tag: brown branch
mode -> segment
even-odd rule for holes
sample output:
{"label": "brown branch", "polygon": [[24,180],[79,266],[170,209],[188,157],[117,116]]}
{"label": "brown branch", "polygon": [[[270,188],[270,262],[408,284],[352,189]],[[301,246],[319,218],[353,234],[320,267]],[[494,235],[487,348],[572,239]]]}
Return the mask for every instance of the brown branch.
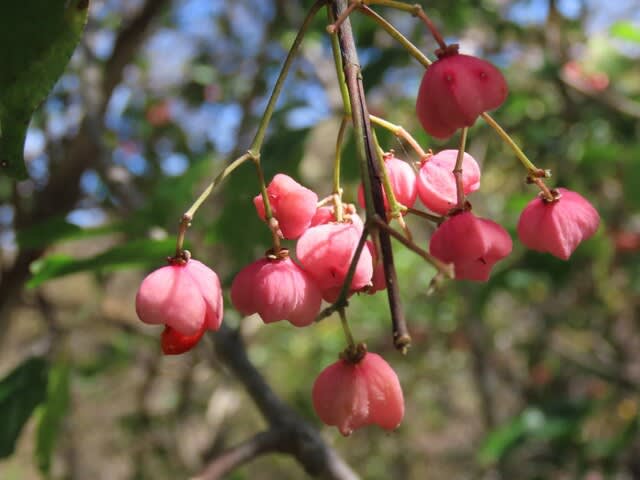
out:
{"label": "brown branch", "polygon": [[[233,377],[242,383],[255,404],[269,424],[277,440],[277,451],[293,455],[309,475],[336,480],[354,480],[360,477],[338,456],[335,451],[325,444],[318,432],[278,397],[248,358],[245,346],[238,331],[223,324],[219,331],[211,336],[215,347],[216,359],[229,369]],[[235,455],[241,455],[236,451]],[[245,456],[250,452],[244,452]]]}
{"label": "brown branch", "polygon": [[[376,158],[376,151],[368,109],[366,102],[358,56],[349,18],[346,18],[340,26],[338,36],[343,58],[344,71],[352,109],[354,131],[356,135],[362,135],[358,140],[360,144],[364,143],[364,152],[359,153],[366,155],[367,170],[362,172],[363,178],[368,172],[368,178],[362,180],[370,182],[375,212],[381,218],[386,218],[384,203],[382,192],[381,175]],[[393,342],[395,347],[404,353],[412,342],[400,301],[398,280],[394,262],[390,236],[386,231],[379,231],[381,254],[387,288],[388,301],[391,315]],[[339,18],[348,7],[348,0],[333,0],[332,5],[336,18]]]}
{"label": "brown branch", "polygon": [[251,461],[261,455],[268,453],[277,452],[281,449],[279,447],[283,440],[283,431],[274,429],[258,433],[249,439],[224,451],[208,464],[204,470],[198,475],[190,480],[216,480],[231,472],[235,469]]}

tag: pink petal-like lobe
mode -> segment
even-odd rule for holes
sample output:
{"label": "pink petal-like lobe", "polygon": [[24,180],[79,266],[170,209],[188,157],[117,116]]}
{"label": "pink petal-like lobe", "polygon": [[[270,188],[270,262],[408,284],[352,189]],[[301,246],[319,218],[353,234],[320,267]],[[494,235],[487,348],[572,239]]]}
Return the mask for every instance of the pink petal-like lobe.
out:
{"label": "pink petal-like lobe", "polygon": [[312,398],[315,411],[325,424],[337,427],[344,437],[350,435],[354,430],[367,425],[376,424],[385,430],[394,430],[399,426],[404,415],[404,402],[402,390],[397,376],[391,367],[378,354],[367,353],[358,363],[354,364],[342,359],[324,369],[316,379],[312,392]]}
{"label": "pink petal-like lobe", "polygon": [[[280,229],[284,238],[297,239],[309,226],[312,218],[316,212],[318,198],[314,192],[300,184],[290,177],[284,174],[277,174],[266,188],[273,215],[278,221]],[[265,219],[263,196],[259,195],[254,198],[254,204],[260,218]]]}
{"label": "pink petal-like lobe", "polygon": [[538,196],[527,205],[520,216],[517,228],[519,238],[524,245],[533,250],[549,253],[559,258],[567,260],[582,241],[586,240],[595,234],[598,228],[600,219],[599,214],[587,200],[577,193],[563,188],[559,188],[560,198],[553,202],[546,202]]}
{"label": "pink petal-like lobe", "polygon": [[201,294],[206,306],[206,321],[208,329],[214,331],[219,330],[223,317],[223,301],[222,290],[219,278],[214,271],[199,261],[191,259],[185,267],[193,280],[198,286]]}
{"label": "pink petal-like lobe", "polygon": [[136,297],[136,311],[141,321],[151,324],[163,324],[184,336],[192,336],[204,329],[218,330],[222,320],[223,310],[223,303],[221,287],[218,277],[215,272],[197,260],[190,259],[186,264],[174,264],[162,267],[152,272],[144,279],[139,288]]}
{"label": "pink petal-like lobe", "polygon": [[[384,162],[391,187],[397,201],[406,207],[412,208],[417,197],[416,180],[416,176],[411,166],[406,162],[397,158],[392,154],[386,154],[384,158]],[[365,208],[364,190],[361,184],[358,190],[358,201],[361,207]],[[383,189],[383,194],[385,209],[389,209],[387,197]]]}
{"label": "pink petal-like lobe", "polygon": [[512,247],[512,241],[508,233],[498,224],[490,220],[477,217],[470,212],[463,212],[454,215],[443,222],[433,234],[429,246],[430,253],[442,261],[454,264],[455,272],[455,278],[460,280],[464,279],[483,282],[488,280],[492,268],[495,263],[510,254]]}
{"label": "pink petal-like lobe", "polygon": [[[457,194],[455,178],[453,171],[457,159],[458,149],[440,151],[424,162],[420,169],[417,179],[417,192],[423,204],[433,212],[443,215],[447,214],[457,203]],[[463,192],[467,195],[479,189],[480,185],[480,169],[474,158],[466,152],[463,154],[462,171]]]}
{"label": "pink petal-like lobe", "polygon": [[236,309],[244,315],[258,313],[265,323],[269,323],[281,320],[287,320],[299,327],[311,324],[320,311],[322,295],[313,278],[290,259],[290,257],[275,260],[267,259],[261,259],[247,266],[238,273],[233,282],[231,289],[231,299]]}
{"label": "pink petal-like lobe", "polygon": [[194,281],[184,265],[169,265],[155,270],[145,278],[140,286],[136,296],[136,311],[141,321],[151,324],[164,324],[173,328],[185,335],[193,335],[200,330],[205,320],[206,306],[199,287]]}
{"label": "pink petal-like lobe", "polygon": [[[303,269],[310,273],[323,293],[323,298],[330,302],[335,300],[344,281],[351,261],[354,255],[362,230],[356,224],[348,223],[329,223],[311,227],[299,238],[296,248],[296,255]],[[350,287],[352,292],[360,290],[369,284],[372,278],[373,270],[371,254],[368,249],[364,248],[358,260],[355,272]]]}
{"label": "pink petal-like lobe", "polygon": [[444,139],[450,137],[457,129],[472,126],[479,115],[486,111],[498,108],[507,97],[508,89],[505,79],[499,70],[487,61],[469,55],[451,54],[437,60],[426,70],[421,83],[416,103],[417,115],[425,131],[434,137]]}

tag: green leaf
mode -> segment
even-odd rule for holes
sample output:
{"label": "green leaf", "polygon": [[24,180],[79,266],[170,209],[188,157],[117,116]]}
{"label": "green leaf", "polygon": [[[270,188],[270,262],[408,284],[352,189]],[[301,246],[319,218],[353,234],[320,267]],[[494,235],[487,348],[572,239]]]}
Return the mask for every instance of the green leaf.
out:
{"label": "green leaf", "polygon": [[27,248],[32,249],[45,247],[60,241],[83,238],[102,235],[119,231],[124,228],[120,225],[115,224],[92,228],[82,228],[65,220],[65,217],[54,217],[28,227],[16,233],[16,241],[21,248]]}
{"label": "green leaf", "polygon": [[78,42],[87,19],[89,0],[21,0],[19,1],[3,1],[0,10],[0,92],[0,170],[13,178],[21,179],[27,176],[23,158],[23,147],[30,118],[34,111],[45,98],[63,72]]}
{"label": "green leaf", "polygon": [[612,36],[625,40],[637,43],[640,43],[640,25],[636,25],[629,21],[620,21],[611,26],[610,32]]}
{"label": "green leaf", "polygon": [[36,441],[35,456],[38,467],[43,474],[48,475],[50,468],[52,455],[63,421],[68,409],[70,394],[70,366],[64,362],[53,366],[49,372],[48,379],[46,404],[38,411],[38,421],[36,435]]}
{"label": "green leaf", "polygon": [[127,243],[123,245],[119,245],[93,257],[79,259],[66,255],[58,254],[50,255],[32,263],[31,268],[33,276],[27,284],[28,288],[33,288],[48,280],[79,272],[90,271],[110,271],[135,265],[149,266],[161,264],[164,258],[173,253],[175,246],[175,239],[155,240],[145,239]]}
{"label": "green leaf", "polygon": [[504,456],[506,451],[515,445],[521,438],[525,431],[524,423],[519,415],[507,423],[489,433],[479,450],[477,455],[480,463],[484,465],[492,464]]}
{"label": "green leaf", "polygon": [[26,360],[0,381],[0,440],[0,459],[11,455],[14,451],[17,439],[24,425],[36,407],[43,402],[46,396],[48,363],[41,357],[33,357]]}
{"label": "green leaf", "polygon": [[522,442],[531,439],[549,441],[566,437],[574,434],[586,410],[586,406],[566,406],[566,409],[546,412],[536,407],[529,407],[506,423],[488,434],[478,452],[478,458],[481,464],[486,465],[492,464],[502,458],[513,448]]}

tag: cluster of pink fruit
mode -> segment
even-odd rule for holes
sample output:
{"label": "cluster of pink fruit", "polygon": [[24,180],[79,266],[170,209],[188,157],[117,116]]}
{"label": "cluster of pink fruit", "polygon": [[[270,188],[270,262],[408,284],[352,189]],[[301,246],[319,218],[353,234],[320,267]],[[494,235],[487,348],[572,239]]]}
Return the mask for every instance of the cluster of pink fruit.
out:
{"label": "cluster of pink fruit", "polygon": [[[235,308],[244,315],[258,314],[265,323],[286,320],[299,328],[312,324],[320,312],[322,300],[333,303],[338,299],[365,226],[352,205],[339,201],[318,203],[318,195],[284,174],[277,174],[266,189],[273,221],[269,224],[279,238],[296,240],[295,262],[286,248],[272,249],[263,257],[238,272],[231,286],[231,299]],[[442,218],[429,243],[430,254],[443,262],[453,264],[456,279],[486,281],[494,264],[512,251],[512,240],[506,230],[496,223],[473,214],[466,196],[479,189],[481,172],[474,158],[465,152],[459,159],[458,150],[445,150],[421,159],[417,175],[412,166],[389,153],[383,159],[391,190],[403,213],[414,206],[417,198],[431,211]],[[186,254],[170,259],[170,265],[156,270],[144,279],[136,298],[137,313],[143,322],[166,325],[162,337],[162,349],[167,354],[183,353],[193,347],[206,331],[219,329],[223,310],[221,284],[214,272]],[[404,414],[404,401],[398,378],[391,367],[379,356],[352,342],[336,363],[324,369],[314,384],[312,398],[317,413],[326,424],[335,425],[344,436],[363,425],[376,424],[390,431],[398,426]],[[425,130],[437,138],[447,138],[459,129],[473,125],[479,115],[502,104],[507,94],[506,83],[498,70],[485,61],[458,53],[456,47],[439,51],[439,59],[426,71],[417,100],[417,114]],[[541,195],[529,203],[521,214],[517,229],[519,238],[526,247],[567,259],[580,243],[594,234],[600,221],[596,210],[579,194],[564,189],[548,190],[540,180]],[[372,293],[385,288],[384,272],[374,243],[369,241],[357,260],[348,291]],[[260,195],[253,200],[259,217],[266,219],[264,197]],[[358,198],[364,204],[362,186]],[[389,210],[389,202],[385,195],[385,206]]]}

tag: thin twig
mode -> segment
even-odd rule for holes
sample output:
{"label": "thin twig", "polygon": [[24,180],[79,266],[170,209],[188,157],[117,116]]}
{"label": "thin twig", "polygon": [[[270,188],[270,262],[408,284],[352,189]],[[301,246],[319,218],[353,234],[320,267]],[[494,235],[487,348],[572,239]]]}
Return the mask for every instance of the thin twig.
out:
{"label": "thin twig", "polygon": [[226,450],[220,454],[212,461],[207,466],[200,474],[190,480],[217,480],[222,478],[236,468],[245,464],[264,454],[279,451],[284,439],[282,430],[274,429],[260,432],[243,442]]}
{"label": "thin twig", "polygon": [[317,316],[316,321],[319,321],[332,315],[337,311],[339,311],[347,307],[348,303],[347,299],[351,290],[351,283],[356,270],[359,259],[366,244],[366,240],[370,231],[366,225],[362,232],[358,243],[355,250],[341,289],[337,299],[333,304],[326,308]]}
{"label": "thin twig", "polygon": [[463,209],[465,204],[466,198],[463,181],[463,161],[465,152],[468,127],[463,127],[461,131],[460,141],[455,165],[452,173],[453,173],[455,179],[457,200],[456,209]]}
{"label": "thin twig", "polygon": [[415,244],[400,233],[396,231],[380,218],[376,216],[371,219],[372,221],[381,232],[385,232],[400,242],[406,247],[417,254],[430,263],[442,274],[448,278],[453,278],[454,275],[452,265],[443,262]]}

